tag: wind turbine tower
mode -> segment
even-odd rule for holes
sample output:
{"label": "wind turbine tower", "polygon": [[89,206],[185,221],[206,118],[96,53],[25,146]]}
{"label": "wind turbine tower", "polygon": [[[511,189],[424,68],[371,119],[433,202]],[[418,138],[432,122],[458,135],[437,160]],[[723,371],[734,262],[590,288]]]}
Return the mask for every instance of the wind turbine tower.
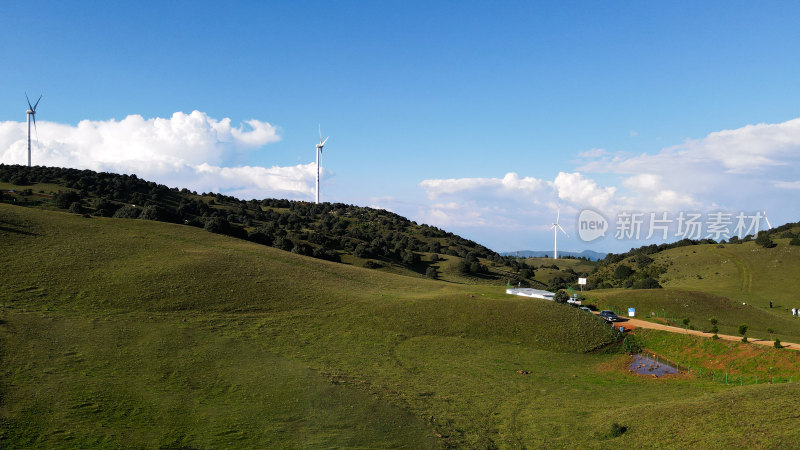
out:
{"label": "wind turbine tower", "polygon": [[42,97],[41,95],[34,105],[31,106],[30,101],[26,93],[26,99],[30,108],[26,111],[27,117],[28,139],[28,167],[31,167],[31,120],[33,120],[34,128],[36,128],[36,122],[35,118],[36,110],[38,104]]}
{"label": "wind turbine tower", "polygon": [[321,126],[318,125],[319,137],[319,142],[316,146],[317,169],[316,182],[316,203],[319,204],[320,202],[320,174],[322,155],[323,148],[325,144],[329,138],[329,135],[323,142],[321,135]]}
{"label": "wind turbine tower", "polygon": [[557,249],[557,238],[559,229],[567,237],[569,237],[565,230],[560,226],[559,222],[560,214],[560,210],[558,210],[557,215],[557,219],[552,225],[551,229],[553,229],[554,233],[554,251],[553,258],[558,260]]}

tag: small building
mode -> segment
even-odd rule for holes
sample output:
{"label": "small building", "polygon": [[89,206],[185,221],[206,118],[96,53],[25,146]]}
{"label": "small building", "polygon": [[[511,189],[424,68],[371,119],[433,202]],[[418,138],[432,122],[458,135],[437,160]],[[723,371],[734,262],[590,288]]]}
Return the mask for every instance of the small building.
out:
{"label": "small building", "polygon": [[548,291],[530,288],[507,288],[505,293],[512,295],[516,295],[525,297],[538,298],[548,300],[554,300],[554,293]]}

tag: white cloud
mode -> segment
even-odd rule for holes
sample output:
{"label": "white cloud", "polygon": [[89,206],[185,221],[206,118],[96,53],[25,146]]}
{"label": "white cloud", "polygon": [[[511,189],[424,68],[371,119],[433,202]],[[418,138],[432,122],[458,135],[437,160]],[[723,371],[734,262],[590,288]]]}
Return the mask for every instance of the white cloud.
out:
{"label": "white cloud", "polygon": [[782,189],[796,189],[800,190],[800,180],[790,182],[784,181],[779,181],[775,182],[775,186]]}
{"label": "white cloud", "polygon": [[427,193],[429,199],[435,199],[441,196],[449,195],[473,191],[481,191],[483,195],[505,195],[512,194],[516,195],[520,193],[530,194],[545,187],[546,183],[542,180],[531,177],[520,178],[518,174],[513,172],[509,172],[502,178],[470,178],[448,179],[434,179],[424,180],[419,184]]}
{"label": "white cloud", "polygon": [[588,172],[609,172],[630,174],[645,173],[676,173],[683,170],[690,169],[695,172],[701,169],[711,172],[719,169],[731,173],[749,173],[762,172],[766,169],[778,167],[787,167],[800,163],[800,118],[776,124],[749,125],[733,130],[724,130],[710,133],[702,139],[689,139],[682,144],[666,148],[655,154],[644,154],[632,156],[621,153],[614,154],[583,152],[581,156],[594,159],[578,169]]}
{"label": "white cloud", "polygon": [[559,172],[552,184],[556,188],[559,199],[567,200],[577,205],[586,206],[590,206],[594,208],[605,208],[613,198],[616,191],[616,187],[610,187],[604,188],[598,185],[594,180],[584,177],[581,173],[577,172],[571,173]]}
{"label": "white cloud", "polygon": [[536,234],[550,226],[556,215],[556,210],[560,209],[562,219],[576,214],[580,208],[589,206],[597,208],[605,207],[614,197],[615,188],[603,187],[579,173],[560,172],[552,182],[532,177],[521,177],[512,171],[501,178],[470,178],[437,180],[425,180],[419,184],[427,193],[429,199],[440,201],[421,207],[417,216],[423,221],[441,227],[466,230],[479,228],[492,229],[500,233],[525,231]]}
{"label": "white cloud", "polygon": [[[313,184],[316,168],[315,163],[286,167],[255,167],[242,164],[247,154],[263,146],[280,140],[276,127],[267,122],[252,119],[233,127],[229,118],[217,120],[200,111],[188,113],[176,112],[169,118],[144,118],[138,115],[131,115],[121,120],[94,121],[84,120],[74,126],[44,121],[38,123],[39,141],[34,147],[32,159],[34,164],[126,173],[135,173],[141,177],[162,183],[202,191],[214,191],[250,198],[262,198],[268,196],[284,196],[308,198],[313,194]],[[23,122],[0,122],[0,162],[11,164],[24,164],[27,160],[27,125]]]}
{"label": "white cloud", "polygon": [[780,166],[788,164],[787,158],[797,162],[800,151],[800,118],[776,124],[768,124],[748,125],[738,129],[713,132],[703,139],[689,141],[683,145],[687,152],[704,154],[713,159],[720,161],[729,171],[743,173],[756,171],[771,166]]}
{"label": "white cloud", "polygon": [[[506,248],[519,248],[529,235],[545,241],[544,229],[555,217],[556,208],[561,210],[561,224],[568,230],[573,229],[579,210],[589,207],[600,212],[613,222],[620,211],[634,211],[659,214],[665,212],[674,218],[681,211],[711,212],[722,211],[750,213],[765,209],[781,215],[780,222],[797,221],[800,210],[794,197],[800,186],[800,118],[780,123],[751,125],[736,129],[713,132],[700,139],[690,139],[679,145],[664,148],[652,153],[632,154],[596,148],[578,154],[580,161],[574,171],[561,171],[551,180],[508,174],[502,178],[469,178],[423,181],[420,185],[434,201],[419,215],[436,225],[451,227],[455,232],[473,230],[484,236],[477,239],[492,246],[494,242],[510,242]],[[609,241],[605,245],[629,248],[643,243]]]}

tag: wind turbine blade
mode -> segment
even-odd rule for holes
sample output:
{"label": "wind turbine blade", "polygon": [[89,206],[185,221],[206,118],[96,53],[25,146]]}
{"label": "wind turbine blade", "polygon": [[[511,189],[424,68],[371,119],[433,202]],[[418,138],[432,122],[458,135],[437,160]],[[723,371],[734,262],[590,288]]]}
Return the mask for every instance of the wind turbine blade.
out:
{"label": "wind turbine blade", "polygon": [[764,217],[767,223],[768,229],[772,229],[772,227],[770,223],[768,218],[767,217],[765,209],[763,212],[764,213]]}
{"label": "wind turbine blade", "polygon": [[319,124],[318,123],[319,139],[320,143],[322,143],[321,132],[321,125]]}
{"label": "wind turbine blade", "polygon": [[29,99],[26,92],[25,94],[26,98],[26,99],[29,106],[29,109],[32,110],[33,110],[33,105],[32,107]]}
{"label": "wind turbine blade", "polygon": [[42,95],[41,94],[39,98],[33,106],[32,110],[35,112],[39,102],[40,102],[40,101],[42,97]]}
{"label": "wind turbine blade", "polygon": [[327,141],[329,139],[329,135],[328,137],[326,137],[324,141],[321,141],[321,145],[324,145]]}
{"label": "wind turbine blade", "polygon": [[560,229],[568,238],[569,236],[565,230],[558,224],[556,224],[559,230]]}

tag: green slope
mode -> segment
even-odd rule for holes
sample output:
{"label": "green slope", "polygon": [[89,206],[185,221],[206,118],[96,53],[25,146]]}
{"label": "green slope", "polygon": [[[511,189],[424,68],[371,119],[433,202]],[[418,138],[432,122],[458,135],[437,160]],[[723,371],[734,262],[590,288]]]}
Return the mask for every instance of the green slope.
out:
{"label": "green slope", "polygon": [[690,319],[690,325],[699,330],[707,330],[711,328],[710,318],[718,318],[719,333],[737,335],[740,323],[749,325],[748,336],[764,339],[770,338],[769,328],[776,330],[772,336],[788,342],[800,342],[800,320],[776,308],[772,309],[743,304],[725,297],[705,292],[674,289],[632,290],[613,289],[587,292],[588,299],[602,308],[616,309],[620,314],[626,314],[628,308],[634,307],[639,318],[652,318],[671,325],[681,327],[684,318]]}
{"label": "green slope", "polygon": [[[694,430],[673,443],[697,442],[709,448],[735,442],[755,448],[800,439],[800,429],[780,427],[750,435],[752,420],[737,418],[719,406],[734,402],[742,409],[785,420],[785,397],[796,395],[796,385],[737,388],[690,378],[658,382],[628,375],[623,368],[625,355],[587,351],[611,342],[614,335],[604,323],[578,310],[544,301],[505,296],[498,288],[437,282],[321,261],[188,227],[140,220],[97,218],[0,205],[0,338],[2,342],[0,381],[0,441],[11,447],[412,447],[443,446],[480,447],[558,446],[607,447],[652,445],[654,435],[663,446],[676,428]],[[629,425],[629,431],[618,439],[606,435],[613,421]],[[720,412],[706,416],[701,426],[686,426],[710,408]]]}
{"label": "green slope", "polygon": [[531,280],[523,276],[518,263],[512,264],[512,258],[505,258],[475,242],[425,224],[419,224],[389,211],[338,203],[314,203],[281,199],[244,200],[220,194],[195,192],[166,186],[140,179],[135,175],[125,175],[55,167],[33,167],[0,164],[0,202],[42,209],[67,211],[101,217],[137,218],[188,225],[270,246],[295,253],[381,271],[419,277],[439,278],[449,282],[502,286],[509,280],[528,284]]}
{"label": "green slope", "polygon": [[800,308],[800,303],[797,299],[797,294],[800,284],[800,246],[788,245],[789,238],[775,238],[776,248],[766,248],[756,245],[753,241],[739,244],[712,245],[708,244],[667,250],[653,257],[657,262],[669,262],[668,270],[662,277],[664,287],[702,291],[724,296],[736,301],[748,303],[767,308],[770,300],[785,312],[794,308]]}

